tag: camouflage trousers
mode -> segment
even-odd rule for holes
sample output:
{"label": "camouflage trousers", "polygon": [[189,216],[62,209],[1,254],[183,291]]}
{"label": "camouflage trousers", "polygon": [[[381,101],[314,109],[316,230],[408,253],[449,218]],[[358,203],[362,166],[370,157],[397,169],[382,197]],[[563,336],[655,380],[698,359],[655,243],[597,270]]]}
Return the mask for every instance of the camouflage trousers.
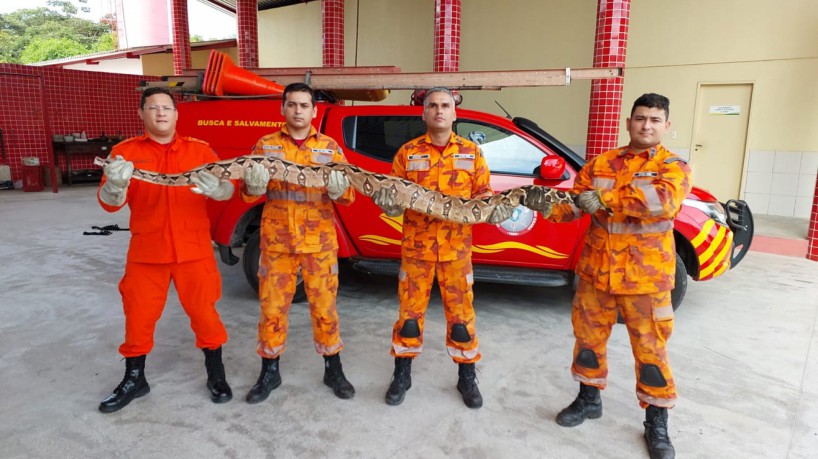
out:
{"label": "camouflage trousers", "polygon": [[300,267],[308,297],[315,348],[320,355],[332,355],[342,351],[343,343],[340,337],[339,320],[336,305],[336,298],[338,287],[338,275],[337,250],[322,252],[298,254],[274,252],[262,252],[259,268],[259,293],[261,312],[258,328],[258,340],[257,353],[264,358],[276,358],[285,352],[288,327],[288,315],[296,288],[297,275]]}
{"label": "camouflage trousers", "polygon": [[670,291],[651,294],[627,295],[615,295],[596,289],[591,282],[581,279],[573,301],[572,322],[576,339],[573,364],[571,369],[574,379],[582,383],[604,389],[607,384],[608,365],[607,358],[607,343],[618,312],[622,315],[629,334],[632,351],[635,360],[636,394],[641,406],[645,408],[648,404],[661,407],[673,408],[677,397],[675,385],[667,352],[667,342],[673,331],[673,314]]}
{"label": "camouflage trousers", "polygon": [[476,333],[472,286],[473,282],[472,265],[470,259],[442,262],[428,261],[403,257],[399,277],[399,298],[400,304],[399,317],[393,326],[391,355],[398,357],[415,357],[421,353],[423,345],[423,334],[426,312],[434,279],[437,274],[447,324],[446,341],[447,351],[456,363],[473,363],[481,359]]}

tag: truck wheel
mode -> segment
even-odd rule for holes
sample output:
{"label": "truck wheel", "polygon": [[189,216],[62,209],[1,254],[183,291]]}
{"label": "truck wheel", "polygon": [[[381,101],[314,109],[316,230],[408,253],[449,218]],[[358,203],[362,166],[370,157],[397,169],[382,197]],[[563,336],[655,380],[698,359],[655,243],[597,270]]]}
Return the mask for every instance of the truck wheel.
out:
{"label": "truck wheel", "polygon": [[674,312],[679,308],[685,295],[688,282],[688,277],[686,268],[682,258],[677,252],[676,257],[676,261],[675,284],[674,288],[671,292],[671,301]]}
{"label": "truck wheel", "polygon": [[[245,277],[249,285],[257,292],[259,288],[258,272],[260,253],[260,234],[258,229],[249,238],[245,246],[243,257],[243,269]],[[296,289],[292,302],[297,303],[307,300],[307,296],[303,282],[303,278],[299,269],[296,282]]]}

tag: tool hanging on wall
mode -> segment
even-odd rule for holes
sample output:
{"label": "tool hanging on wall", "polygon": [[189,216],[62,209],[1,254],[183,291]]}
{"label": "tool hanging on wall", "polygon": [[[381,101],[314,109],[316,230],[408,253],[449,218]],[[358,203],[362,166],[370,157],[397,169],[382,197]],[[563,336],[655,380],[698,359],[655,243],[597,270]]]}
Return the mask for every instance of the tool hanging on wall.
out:
{"label": "tool hanging on wall", "polygon": [[2,154],[0,162],[0,190],[14,190],[14,185],[11,176],[10,166],[6,164],[6,151],[5,140],[2,128],[0,128],[0,154]]}

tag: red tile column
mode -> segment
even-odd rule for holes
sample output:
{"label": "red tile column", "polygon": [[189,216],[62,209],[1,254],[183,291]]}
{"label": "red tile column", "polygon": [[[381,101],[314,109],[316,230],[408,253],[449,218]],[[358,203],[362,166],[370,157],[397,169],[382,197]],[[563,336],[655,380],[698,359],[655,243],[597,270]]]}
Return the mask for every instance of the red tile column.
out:
{"label": "red tile column", "polygon": [[434,61],[433,71],[438,72],[455,72],[459,70],[459,60],[461,13],[461,0],[435,0],[434,53],[433,57]]}
{"label": "red tile column", "polygon": [[187,7],[187,0],[171,0],[172,4],[171,11],[172,15],[173,45],[172,44],[173,55],[174,75],[181,75],[184,70],[190,69],[191,65],[191,55],[189,25]]}
{"label": "red tile column", "polygon": [[258,4],[256,0],[238,0],[236,4],[237,17],[238,43],[239,65],[244,68],[259,68],[258,27]]}
{"label": "red tile column", "polygon": [[344,0],[322,0],[322,28],[323,38],[322,61],[324,67],[344,67]]}
{"label": "red tile column", "polygon": [[807,258],[813,261],[818,261],[818,178],[816,178],[816,184],[815,191],[807,239],[808,245]]}
{"label": "red tile column", "polygon": [[[592,84],[585,158],[590,159],[617,146],[618,138],[624,78],[618,77],[613,79],[594,80]],[[620,67],[624,68],[626,53],[629,23],[630,0],[599,0],[598,5],[593,67]]]}

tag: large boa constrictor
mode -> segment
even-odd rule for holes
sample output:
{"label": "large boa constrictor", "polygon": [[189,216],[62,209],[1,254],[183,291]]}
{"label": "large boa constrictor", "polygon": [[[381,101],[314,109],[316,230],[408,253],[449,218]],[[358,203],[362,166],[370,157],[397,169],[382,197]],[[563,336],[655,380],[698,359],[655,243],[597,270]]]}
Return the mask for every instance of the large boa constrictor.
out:
{"label": "large boa constrictor", "polygon": [[[330,171],[337,170],[343,172],[356,190],[369,197],[380,189],[387,188],[393,195],[396,203],[402,207],[453,222],[468,224],[486,223],[496,206],[501,203],[509,204],[513,206],[525,205],[525,197],[530,190],[536,187],[545,189],[546,201],[554,204],[561,203],[573,203],[572,195],[566,192],[546,187],[531,185],[506,190],[488,198],[468,200],[443,194],[404,179],[367,171],[354,165],[342,163],[329,163],[319,166],[307,166],[259,155],[249,155],[207,164],[184,173],[176,174],[164,174],[134,168],[133,178],[155,184],[170,186],[192,186],[191,178],[196,176],[200,171],[205,171],[221,179],[232,180],[243,178],[244,170],[254,163],[259,163],[269,170],[271,180],[281,181],[306,187],[326,187]],[[95,163],[101,165],[108,161],[99,159]]]}

